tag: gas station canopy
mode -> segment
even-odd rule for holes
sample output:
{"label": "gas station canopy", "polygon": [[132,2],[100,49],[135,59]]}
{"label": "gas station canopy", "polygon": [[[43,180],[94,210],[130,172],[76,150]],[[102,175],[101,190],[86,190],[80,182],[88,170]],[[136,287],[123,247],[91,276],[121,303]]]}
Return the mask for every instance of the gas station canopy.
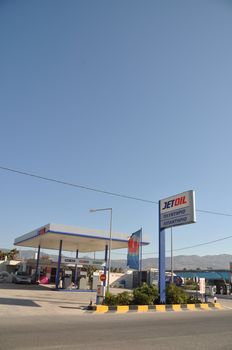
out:
{"label": "gas station canopy", "polygon": [[[110,238],[109,236],[109,232],[98,230],[82,228],[57,224],[48,224],[21,236],[15,239],[14,245],[18,246],[38,248],[39,246],[44,249],[55,250],[59,250],[60,241],[62,241],[64,251],[71,251],[73,252],[77,250],[80,252],[85,252],[104,251],[106,245],[109,245]],[[128,241],[130,234],[120,234],[112,233],[111,245],[111,249],[122,249],[128,247]],[[148,242],[142,242],[142,245],[148,245]]]}

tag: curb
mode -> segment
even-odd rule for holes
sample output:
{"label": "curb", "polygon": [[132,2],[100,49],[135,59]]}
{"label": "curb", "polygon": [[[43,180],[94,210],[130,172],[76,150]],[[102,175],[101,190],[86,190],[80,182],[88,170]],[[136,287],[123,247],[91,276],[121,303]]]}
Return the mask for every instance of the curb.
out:
{"label": "curb", "polygon": [[153,311],[157,312],[176,311],[184,311],[188,310],[192,311],[197,310],[204,310],[221,309],[221,304],[219,303],[213,304],[215,303],[202,303],[200,304],[189,304],[157,305],[133,305],[123,306],[125,305],[117,306],[110,306],[102,305],[90,306],[86,309],[89,311],[97,313],[107,313],[111,312],[118,313],[125,313],[133,311],[136,312],[146,312]]}

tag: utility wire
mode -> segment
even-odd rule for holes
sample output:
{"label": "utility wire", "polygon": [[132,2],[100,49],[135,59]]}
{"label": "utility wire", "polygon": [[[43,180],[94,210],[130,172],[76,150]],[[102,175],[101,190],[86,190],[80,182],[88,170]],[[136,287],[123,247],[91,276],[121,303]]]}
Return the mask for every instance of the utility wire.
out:
{"label": "utility wire", "polygon": [[64,181],[52,178],[50,178],[34,174],[13,169],[0,166],[0,169],[19,174],[39,179],[48,181],[53,182],[64,185],[78,188],[82,189],[96,192],[108,195],[115,196],[128,199],[145,202],[153,204],[158,204],[158,202],[141,198],[117,193],[111,192],[90,187]]}
{"label": "utility wire", "polygon": [[197,213],[198,212],[209,214],[218,215],[223,216],[232,217],[232,214],[225,213],[212,211],[206,210],[204,210],[196,209]]}
{"label": "utility wire", "polygon": [[[6,167],[0,166],[0,169],[10,172],[39,179],[39,180],[43,180],[52,182],[68,186],[95,192],[127,199],[139,201],[158,205],[159,203],[156,201],[154,201],[142,198],[117,193],[98,189],[64,181],[35,174]],[[229,236],[215,240],[206,242],[199,244],[194,245],[181,248],[174,249],[173,251],[178,251],[190,249],[210,244],[225,240],[232,238],[232,236]],[[225,213],[213,211],[197,209],[196,211],[199,212],[208,214],[232,217],[232,214]],[[153,253],[143,253],[143,255],[156,255],[159,253],[157,252]],[[170,250],[165,251],[170,253]],[[121,254],[119,253],[113,253],[116,254]]]}
{"label": "utility wire", "polygon": [[[159,202],[138,197],[131,196],[123,194],[107,191],[87,186],[77,184],[64,181],[35,174],[6,167],[0,166],[0,169],[3,170],[30,177],[40,179],[38,180],[43,180],[60,184],[85,190],[91,191],[104,194],[122,198],[127,199],[134,200],[147,203],[159,205]],[[195,211],[202,213],[231,217],[232,217],[232,214],[225,213],[214,211],[204,210],[198,209]]]}
{"label": "utility wire", "polygon": [[[189,249],[197,247],[204,246],[210,244],[211,244],[225,240],[232,238],[232,235],[218,239],[202,243],[194,245],[181,248],[177,248],[173,250],[176,251],[177,251]],[[168,250],[169,252],[171,251],[169,250]]]}
{"label": "utility wire", "polygon": [[[211,244],[225,240],[230,239],[232,238],[232,235],[231,235],[229,236],[228,236],[218,239],[202,243],[200,243],[198,244],[185,247],[173,249],[173,251],[178,251],[190,249],[194,248]],[[150,253],[143,253],[143,255],[158,255],[158,252],[152,252]],[[122,253],[113,252],[113,254],[116,254],[121,255]],[[171,252],[171,250],[166,250],[166,252]]]}
{"label": "utility wire", "polygon": [[[230,239],[232,238],[232,235],[218,239],[202,243],[194,245],[181,248],[177,248],[172,250],[174,251],[178,251],[185,250],[198,247],[207,245],[215,243],[221,241],[225,240]],[[147,254],[145,255],[154,254],[158,254],[158,252],[154,252],[156,253],[143,253],[144,255]],[[171,252],[171,250],[166,250],[166,252]]]}

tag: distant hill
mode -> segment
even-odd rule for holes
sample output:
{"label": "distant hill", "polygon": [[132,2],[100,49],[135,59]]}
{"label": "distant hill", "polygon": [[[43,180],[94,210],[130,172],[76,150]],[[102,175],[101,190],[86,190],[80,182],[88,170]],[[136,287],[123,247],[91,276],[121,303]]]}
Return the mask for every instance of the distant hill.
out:
{"label": "distant hill", "polygon": [[[222,254],[218,255],[207,255],[203,256],[193,255],[183,255],[175,256],[173,259],[174,270],[188,269],[198,269],[196,268],[205,269],[210,269],[208,268],[217,269],[229,269],[230,263],[232,260],[232,255],[226,254]],[[158,258],[146,258],[148,259],[143,259],[142,266],[145,271],[151,268],[158,268]],[[20,250],[20,258],[25,260],[35,258],[35,250]],[[112,260],[111,265],[114,268],[118,268],[120,267],[124,269],[126,268],[126,260]],[[171,268],[170,257],[166,257],[166,268],[167,270]],[[50,258],[54,261],[58,261],[58,256],[49,254]],[[1,251],[8,252],[9,249],[0,248]],[[41,256],[49,255],[41,251]]]}
{"label": "distant hill", "polygon": [[[211,255],[201,256],[195,255],[187,256],[183,255],[175,256],[173,259],[173,266],[174,270],[188,269],[198,269],[196,268],[205,269],[210,269],[208,268],[217,269],[229,269],[230,263],[232,260],[232,255],[226,254],[219,255]],[[142,266],[143,269],[146,270],[150,269],[151,267],[158,268],[158,258],[149,258],[147,259],[143,259]],[[117,267],[126,268],[126,260],[112,260],[112,267]],[[166,259],[166,270],[171,269],[171,264],[170,262],[171,260],[168,256]]]}
{"label": "distant hill", "polygon": [[[23,260],[23,259],[25,260],[29,259],[33,259],[35,258],[36,250],[21,250],[17,249],[17,248],[15,249],[19,250],[19,258]],[[41,252],[41,256],[45,256],[49,255],[50,258],[55,261],[58,260],[58,255],[54,255],[48,254],[44,252]],[[11,252],[10,251],[10,249],[0,248],[0,252],[1,251],[5,253]]]}
{"label": "distant hill", "polygon": [[1,251],[5,253],[8,253],[10,250],[11,249],[0,248],[0,252]]}

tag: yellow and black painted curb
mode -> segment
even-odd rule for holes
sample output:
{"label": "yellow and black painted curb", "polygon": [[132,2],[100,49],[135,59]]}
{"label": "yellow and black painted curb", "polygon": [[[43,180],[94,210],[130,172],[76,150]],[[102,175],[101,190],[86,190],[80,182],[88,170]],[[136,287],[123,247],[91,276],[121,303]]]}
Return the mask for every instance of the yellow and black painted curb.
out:
{"label": "yellow and black painted curb", "polygon": [[219,303],[201,303],[197,304],[184,304],[162,305],[132,305],[124,306],[126,305],[116,306],[109,306],[103,305],[89,306],[87,311],[91,311],[97,313],[106,313],[110,312],[121,313],[126,313],[131,311],[140,312],[145,312],[152,311],[158,312],[173,311],[181,311],[192,310],[190,311],[199,310],[204,310],[221,309],[221,304]]}

